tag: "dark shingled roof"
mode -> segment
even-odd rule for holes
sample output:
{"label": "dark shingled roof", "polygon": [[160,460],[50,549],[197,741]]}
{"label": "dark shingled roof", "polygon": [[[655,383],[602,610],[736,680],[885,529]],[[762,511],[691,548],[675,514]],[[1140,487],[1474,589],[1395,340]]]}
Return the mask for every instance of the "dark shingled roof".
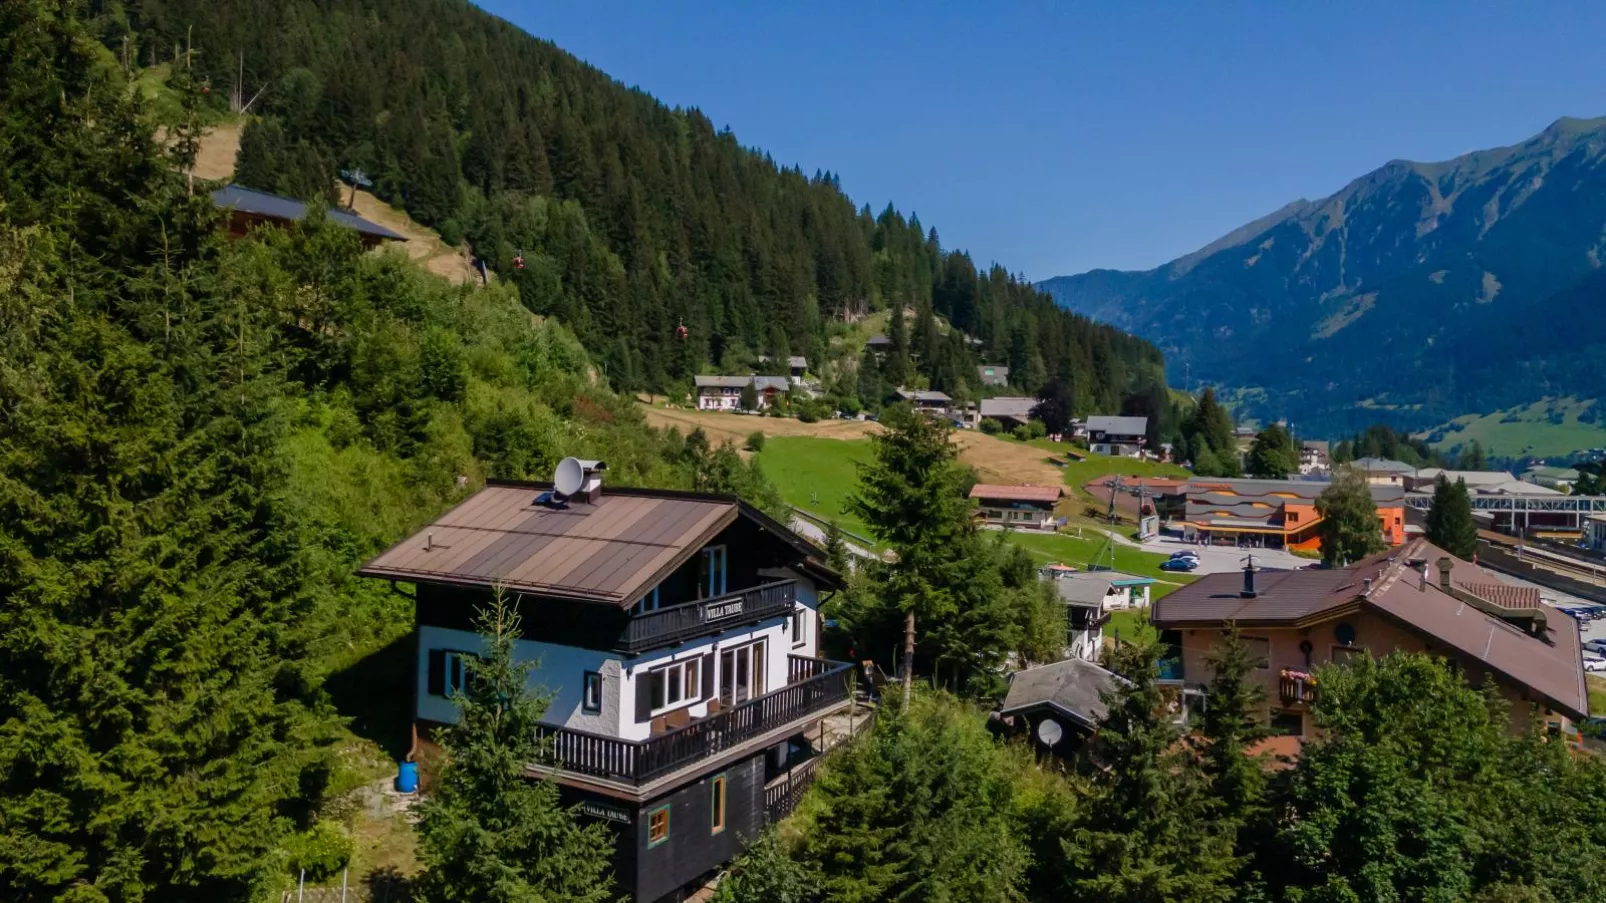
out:
{"label": "dark shingled roof", "polygon": [[1049,708],[1093,730],[1107,711],[1100,694],[1114,692],[1121,678],[1091,662],[1078,659],[1069,659],[1016,672],[1009,676],[1009,689],[998,710],[1003,715],[1041,707]]}
{"label": "dark shingled roof", "polygon": [[[308,208],[305,202],[231,184],[213,191],[211,197],[216,206],[241,212],[278,220],[299,221],[305,218]],[[327,215],[331,221],[363,234],[391,240],[405,240],[405,236],[364,218],[337,208],[328,208]]]}
{"label": "dark shingled roof", "polygon": [[[1455,650],[1550,702],[1552,707],[1580,720],[1589,712],[1578,629],[1572,620],[1539,601],[1535,588],[1507,586],[1494,575],[1419,539],[1402,548],[1386,551],[1340,570],[1261,571],[1255,575],[1256,598],[1241,598],[1242,573],[1208,575],[1154,603],[1152,621],[1158,628],[1211,627],[1234,621],[1243,626],[1293,626],[1325,620],[1354,609],[1369,609]],[[1546,618],[1542,639],[1467,602],[1468,594],[1503,608],[1536,610]],[[1436,563],[1442,558],[1451,559],[1451,593],[1441,588]],[[1373,580],[1368,593],[1365,579]]]}

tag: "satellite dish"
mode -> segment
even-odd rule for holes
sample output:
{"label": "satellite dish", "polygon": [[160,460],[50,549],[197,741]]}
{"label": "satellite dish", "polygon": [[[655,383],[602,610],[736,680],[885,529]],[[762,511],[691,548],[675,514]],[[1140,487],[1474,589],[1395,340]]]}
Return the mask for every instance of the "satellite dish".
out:
{"label": "satellite dish", "polygon": [[565,498],[572,496],[579,492],[583,486],[586,474],[586,469],[580,460],[574,457],[566,457],[560,461],[556,468],[553,481],[555,491],[561,496]]}
{"label": "satellite dish", "polygon": [[1038,724],[1036,731],[1037,738],[1044,746],[1052,748],[1062,740],[1064,735],[1064,730],[1058,721],[1052,718],[1046,718]]}

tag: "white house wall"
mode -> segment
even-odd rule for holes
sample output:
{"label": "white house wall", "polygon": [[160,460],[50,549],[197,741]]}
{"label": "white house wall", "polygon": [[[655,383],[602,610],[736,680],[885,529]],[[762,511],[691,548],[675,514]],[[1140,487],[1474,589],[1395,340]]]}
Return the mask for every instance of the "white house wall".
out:
{"label": "white house wall", "polygon": [[[770,618],[755,626],[744,626],[681,646],[651,652],[623,660],[616,653],[524,640],[515,641],[515,658],[540,663],[527,680],[530,690],[551,696],[543,721],[575,729],[630,740],[646,739],[650,734],[651,723],[635,721],[636,681],[646,672],[660,666],[713,653],[717,670],[720,650],[767,638],[765,689],[769,693],[786,685],[790,655],[815,657],[818,647],[818,595],[811,580],[797,579],[797,601],[805,610],[802,644],[795,646],[790,617]],[[448,698],[428,694],[428,658],[430,650],[440,649],[476,652],[483,648],[481,638],[474,632],[423,625],[419,626],[416,659],[417,719],[439,722],[455,722],[456,708]],[[583,674],[591,670],[603,676],[602,712],[593,714],[582,711]],[[693,718],[707,716],[707,700],[688,707]]]}

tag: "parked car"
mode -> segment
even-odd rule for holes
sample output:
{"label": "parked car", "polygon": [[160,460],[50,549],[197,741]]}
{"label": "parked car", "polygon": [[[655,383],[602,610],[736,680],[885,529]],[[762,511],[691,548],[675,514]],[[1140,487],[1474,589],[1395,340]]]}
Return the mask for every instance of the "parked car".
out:
{"label": "parked car", "polygon": [[1193,571],[1199,567],[1199,559],[1192,557],[1183,557],[1170,559],[1160,564],[1160,569],[1166,571]]}
{"label": "parked car", "polygon": [[1170,554],[1170,559],[1175,560],[1185,558],[1190,558],[1196,560],[1200,557],[1198,552],[1193,550],[1184,550]]}
{"label": "parked car", "polygon": [[1606,639],[1594,639],[1584,642],[1582,645],[1585,650],[1591,651],[1606,657]]}
{"label": "parked car", "polygon": [[1606,672],[1606,659],[1600,658],[1589,658],[1584,660],[1583,667],[1585,672]]}

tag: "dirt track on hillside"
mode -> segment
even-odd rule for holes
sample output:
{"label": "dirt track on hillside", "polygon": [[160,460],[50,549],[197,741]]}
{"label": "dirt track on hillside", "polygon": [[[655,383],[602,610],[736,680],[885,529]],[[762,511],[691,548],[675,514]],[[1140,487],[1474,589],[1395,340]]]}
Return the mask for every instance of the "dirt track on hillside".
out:
{"label": "dirt track on hillside", "polygon": [[[650,425],[661,428],[675,427],[684,434],[699,426],[714,442],[730,441],[740,446],[751,432],[759,431],[768,436],[798,436],[844,440],[863,438],[882,429],[875,422],[832,420],[809,424],[790,418],[777,418],[648,406],[642,406]],[[1059,485],[1062,481],[1062,471],[1046,462],[1048,454],[1040,449],[1003,440],[974,431],[956,430],[952,435],[963,463],[975,468],[983,481],[1008,484]]]}

